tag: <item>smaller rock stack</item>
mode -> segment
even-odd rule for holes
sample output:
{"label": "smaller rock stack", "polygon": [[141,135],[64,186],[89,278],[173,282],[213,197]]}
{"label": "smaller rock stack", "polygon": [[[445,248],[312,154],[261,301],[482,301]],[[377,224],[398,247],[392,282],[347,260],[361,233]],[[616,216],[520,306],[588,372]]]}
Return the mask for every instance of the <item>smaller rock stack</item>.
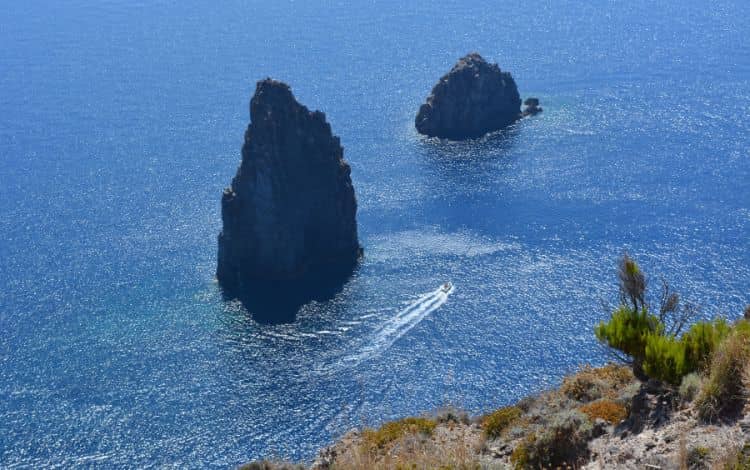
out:
{"label": "smaller rock stack", "polygon": [[460,59],[457,63],[433,88],[431,94],[420,108],[415,120],[415,124],[418,132],[427,136],[445,138],[452,140],[462,140],[479,137],[485,134],[508,126],[521,117],[521,101],[515,81],[509,72],[502,72],[497,64],[489,64],[477,53],[472,53]]}

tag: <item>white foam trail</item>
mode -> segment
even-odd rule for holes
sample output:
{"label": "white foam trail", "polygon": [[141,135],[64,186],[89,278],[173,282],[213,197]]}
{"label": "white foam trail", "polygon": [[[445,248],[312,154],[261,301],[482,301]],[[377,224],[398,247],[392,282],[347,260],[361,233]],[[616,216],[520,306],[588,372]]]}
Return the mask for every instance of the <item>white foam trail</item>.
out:
{"label": "white foam trail", "polygon": [[369,344],[356,354],[344,358],[343,362],[348,365],[355,365],[363,361],[381,354],[400,338],[413,328],[431,313],[446,303],[450,294],[454,291],[453,287],[447,292],[440,288],[419,298],[381,326],[378,330],[375,331]]}
{"label": "white foam trail", "polygon": [[379,315],[378,313],[373,313],[369,314],[363,315],[359,317],[360,320],[370,318],[375,317]]}

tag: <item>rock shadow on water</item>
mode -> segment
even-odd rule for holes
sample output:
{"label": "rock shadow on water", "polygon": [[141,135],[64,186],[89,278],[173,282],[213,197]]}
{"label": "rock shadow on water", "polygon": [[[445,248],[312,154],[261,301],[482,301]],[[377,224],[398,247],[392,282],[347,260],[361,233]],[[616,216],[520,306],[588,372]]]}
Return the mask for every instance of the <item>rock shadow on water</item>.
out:
{"label": "rock shadow on water", "polygon": [[327,302],[332,300],[341,292],[348,281],[353,277],[359,266],[359,262],[353,266],[322,269],[309,273],[303,278],[292,280],[257,280],[242,286],[221,287],[222,297],[225,302],[238,301],[257,323],[269,325],[291,323],[295,322],[297,314],[303,306],[311,302]]}
{"label": "rock shadow on water", "polygon": [[520,136],[520,127],[518,122],[507,127],[477,138],[459,141],[455,141],[431,137],[423,137],[418,140],[418,149],[426,156],[444,161],[473,159],[486,158],[497,155],[503,155],[514,148]]}

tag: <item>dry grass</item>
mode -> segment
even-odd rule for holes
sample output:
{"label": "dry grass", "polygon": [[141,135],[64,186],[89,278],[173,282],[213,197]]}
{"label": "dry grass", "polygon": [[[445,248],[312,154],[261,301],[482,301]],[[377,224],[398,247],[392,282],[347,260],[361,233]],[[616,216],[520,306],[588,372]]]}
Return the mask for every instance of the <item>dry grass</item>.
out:
{"label": "dry grass", "polygon": [[696,405],[700,419],[709,422],[716,421],[727,415],[740,411],[747,394],[745,384],[749,374],[748,370],[750,358],[750,329],[747,324],[738,324],[733,332],[722,342],[714,353],[709,366],[708,377],[704,382],[700,393],[696,401]]}
{"label": "dry grass", "polygon": [[681,399],[684,403],[689,403],[693,401],[701,390],[702,384],[702,377],[696,373],[691,373],[682,378],[682,380],[678,392]]}
{"label": "dry grass", "polygon": [[464,453],[455,453],[451,449],[441,448],[438,452],[415,449],[395,455],[375,456],[367,454],[356,454],[345,460],[337,460],[331,470],[430,470],[434,469],[447,470],[478,470],[482,467],[475,456]]}
{"label": "dry grass", "polygon": [[586,402],[595,400],[601,398],[608,398],[612,399],[616,397],[620,389],[633,381],[634,377],[631,369],[623,365],[613,364],[609,364],[603,367],[595,368],[588,365],[584,366],[576,373],[564,378],[560,388],[560,392],[567,397],[582,402]]}
{"label": "dry grass", "polygon": [[[338,455],[333,466],[334,470],[377,470],[394,469],[425,470],[430,469],[477,470],[481,467],[478,461],[479,432],[466,425],[452,422],[435,426],[429,434],[420,431],[418,426],[397,424],[396,428],[406,428],[406,432],[391,440],[383,447],[368,444],[349,447],[347,452]],[[394,428],[386,423],[385,428]],[[413,418],[421,421],[425,418]],[[393,436],[389,430],[388,435]]]}
{"label": "dry grass", "polygon": [[589,403],[581,407],[580,411],[587,415],[592,421],[598,418],[600,418],[612,424],[616,424],[623,420],[627,417],[627,410],[625,406],[617,402],[607,399],[604,399]]}

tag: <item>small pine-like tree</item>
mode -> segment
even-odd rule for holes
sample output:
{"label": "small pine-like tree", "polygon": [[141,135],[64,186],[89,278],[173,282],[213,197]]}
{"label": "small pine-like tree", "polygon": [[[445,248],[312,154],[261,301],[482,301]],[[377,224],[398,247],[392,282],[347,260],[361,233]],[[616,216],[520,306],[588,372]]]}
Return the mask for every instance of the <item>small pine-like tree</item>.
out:
{"label": "small pine-like tree", "polygon": [[676,340],[672,337],[658,334],[653,334],[648,336],[643,364],[644,371],[648,377],[655,378],[678,386],[683,376],[688,373],[688,368],[686,362],[684,345],[680,341]]}
{"label": "small pine-like tree", "polygon": [[639,311],[634,310],[628,306],[622,305],[612,313],[611,319],[607,322],[602,321],[595,329],[595,333],[598,339],[610,347],[623,352],[632,358],[633,374],[641,380],[648,379],[643,370],[643,363],[646,356],[646,347],[649,336],[662,334],[663,328],[657,317],[651,314],[644,308]]}
{"label": "small pine-like tree", "polygon": [[637,312],[643,310],[646,306],[645,302],[646,278],[637,263],[626,253],[621,259],[618,268],[618,275],[620,287],[620,296],[621,304],[626,304],[629,300],[632,310]]}
{"label": "small pine-like tree", "polygon": [[705,362],[726,328],[726,324],[699,324],[693,327],[684,338],[678,339],[680,332],[697,310],[689,305],[681,306],[679,297],[666,282],[662,282],[662,291],[658,309],[652,310],[658,314],[653,314],[650,306],[646,299],[646,276],[634,260],[625,254],[618,264],[618,273],[620,297],[620,306],[613,311],[609,320],[600,322],[595,328],[595,334],[600,341],[608,346],[629,356],[634,375],[642,381],[652,377],[678,385],[685,374],[696,370]]}

